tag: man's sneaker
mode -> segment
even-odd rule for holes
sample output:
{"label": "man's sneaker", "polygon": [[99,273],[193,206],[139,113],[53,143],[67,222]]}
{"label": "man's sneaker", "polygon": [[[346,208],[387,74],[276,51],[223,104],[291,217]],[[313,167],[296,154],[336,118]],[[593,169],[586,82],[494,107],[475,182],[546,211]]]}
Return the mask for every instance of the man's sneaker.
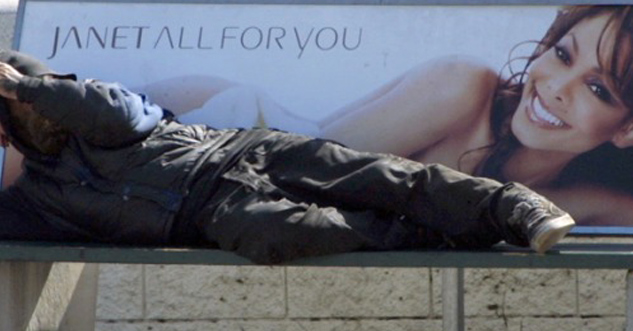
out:
{"label": "man's sneaker", "polygon": [[569,214],[565,214],[554,218],[548,218],[544,219],[534,227],[529,237],[531,248],[538,253],[544,253],[563,238],[575,225],[575,222]]}
{"label": "man's sneaker", "polygon": [[524,227],[531,248],[538,253],[544,253],[560,240],[575,226],[575,222],[570,215],[557,207],[551,202],[539,196],[529,196],[514,207],[512,218],[519,220]]}

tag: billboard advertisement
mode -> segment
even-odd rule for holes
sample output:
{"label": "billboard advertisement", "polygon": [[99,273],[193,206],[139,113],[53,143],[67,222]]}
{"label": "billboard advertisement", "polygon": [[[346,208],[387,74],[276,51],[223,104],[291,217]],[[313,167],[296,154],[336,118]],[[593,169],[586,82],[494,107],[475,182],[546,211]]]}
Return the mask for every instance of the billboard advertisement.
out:
{"label": "billboard advertisement", "polygon": [[[627,92],[630,43],[623,47],[617,18],[629,14],[624,7],[613,8],[609,14],[591,14],[589,8],[546,5],[509,5],[341,4],[163,2],[29,1],[21,1],[14,48],[43,60],[58,72],[74,72],[81,78],[117,81],[175,113],[183,123],[204,123],[217,128],[265,126],[335,140],[355,149],[390,153],[427,163],[441,163],[467,173],[526,184],[554,200],[572,214],[580,224],[575,233],[608,234],[633,234],[633,125]],[[3,170],[5,186],[19,170],[19,157],[7,149]]]}

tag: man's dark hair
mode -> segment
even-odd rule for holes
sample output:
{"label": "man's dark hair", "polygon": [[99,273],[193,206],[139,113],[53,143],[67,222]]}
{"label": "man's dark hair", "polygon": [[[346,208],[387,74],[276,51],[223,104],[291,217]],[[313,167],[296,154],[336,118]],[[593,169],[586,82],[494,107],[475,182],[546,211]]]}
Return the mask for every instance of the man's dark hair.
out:
{"label": "man's dark hair", "polygon": [[[68,131],[57,124],[40,115],[29,106],[25,106],[18,105],[3,98],[0,98],[0,120],[11,142],[37,151],[46,155],[55,155],[59,153],[66,143],[68,136]],[[36,59],[21,53],[10,51],[0,51],[0,61],[7,63],[26,76],[39,77],[44,79],[48,76],[53,76],[74,79],[74,75],[70,75],[62,76],[49,69],[45,64]],[[11,102],[14,106],[9,106]]]}

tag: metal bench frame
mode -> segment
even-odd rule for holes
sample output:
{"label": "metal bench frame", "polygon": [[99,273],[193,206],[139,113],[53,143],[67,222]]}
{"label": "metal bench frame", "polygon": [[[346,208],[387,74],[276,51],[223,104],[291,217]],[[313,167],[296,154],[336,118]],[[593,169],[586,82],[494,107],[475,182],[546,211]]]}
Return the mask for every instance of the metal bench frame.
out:
{"label": "metal bench frame", "polygon": [[[0,296],[0,330],[94,330],[97,288],[98,263],[147,264],[244,265],[254,265],[250,261],[229,252],[209,249],[191,248],[163,248],[60,244],[52,243],[0,242],[0,286],[6,294]],[[622,244],[564,243],[556,246],[548,254],[540,255],[527,250],[500,244],[489,250],[469,251],[446,251],[358,252],[304,259],[291,262],[286,266],[359,267],[425,267],[442,268],[443,331],[465,331],[464,300],[464,268],[589,269],[626,269],[627,273],[626,331],[633,331],[633,244]],[[51,295],[50,287],[62,288],[63,295]]]}

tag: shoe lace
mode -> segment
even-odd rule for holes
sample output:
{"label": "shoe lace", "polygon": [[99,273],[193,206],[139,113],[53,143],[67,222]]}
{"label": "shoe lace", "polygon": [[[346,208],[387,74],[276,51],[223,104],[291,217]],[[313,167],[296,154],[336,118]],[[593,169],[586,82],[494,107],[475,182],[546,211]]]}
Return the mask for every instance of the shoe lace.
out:
{"label": "shoe lace", "polygon": [[521,201],[513,208],[511,219],[516,221],[523,226],[527,234],[532,228],[542,220],[543,220],[548,213],[547,205],[542,200],[532,196],[520,196]]}

